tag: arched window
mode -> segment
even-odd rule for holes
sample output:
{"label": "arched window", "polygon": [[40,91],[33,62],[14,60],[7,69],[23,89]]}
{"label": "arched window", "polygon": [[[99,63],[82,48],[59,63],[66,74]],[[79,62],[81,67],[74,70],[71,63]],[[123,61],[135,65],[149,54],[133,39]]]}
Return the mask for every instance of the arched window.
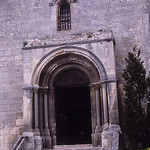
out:
{"label": "arched window", "polygon": [[71,29],[71,17],[70,6],[67,2],[63,2],[59,7],[58,16],[58,28],[59,32],[61,30],[67,30]]}

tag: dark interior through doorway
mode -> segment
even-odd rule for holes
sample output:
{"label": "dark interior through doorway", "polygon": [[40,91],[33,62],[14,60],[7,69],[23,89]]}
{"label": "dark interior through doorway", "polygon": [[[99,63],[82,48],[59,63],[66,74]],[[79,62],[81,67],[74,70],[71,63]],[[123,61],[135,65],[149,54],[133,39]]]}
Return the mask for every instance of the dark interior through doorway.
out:
{"label": "dark interior through doorway", "polygon": [[90,93],[90,89],[88,85],[85,86],[81,85],[78,85],[69,87],[64,86],[58,87],[55,88],[56,106],[56,131],[57,141],[57,145],[63,145],[82,144],[90,144],[91,142],[91,115],[91,110]]}

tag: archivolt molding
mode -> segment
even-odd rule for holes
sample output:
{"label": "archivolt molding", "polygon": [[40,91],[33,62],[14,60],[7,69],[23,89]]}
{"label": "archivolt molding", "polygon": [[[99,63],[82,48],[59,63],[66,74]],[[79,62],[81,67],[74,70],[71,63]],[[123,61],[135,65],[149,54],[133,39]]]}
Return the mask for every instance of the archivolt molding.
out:
{"label": "archivolt molding", "polygon": [[[54,70],[57,66],[66,65],[66,63],[71,64],[78,64],[78,67],[80,64],[80,67],[84,65],[85,66],[81,68],[87,68],[90,66],[86,66],[86,63],[90,64],[91,66],[95,67],[95,71],[96,69],[100,77],[101,81],[106,81],[107,79],[107,75],[104,67],[101,61],[93,53],[86,49],[78,47],[68,46],[66,47],[62,47],[55,49],[44,56],[39,62],[36,66],[33,73],[32,77],[32,81],[31,81],[33,85],[38,84],[39,84],[40,77],[41,75],[44,70],[49,64],[49,70],[52,66]],[[52,65],[52,61],[58,60],[57,59],[58,57],[62,57],[66,55],[66,56],[70,54],[71,56],[71,54],[75,56],[77,58],[71,58],[70,56],[71,59],[68,58],[64,59],[64,63],[63,60],[60,60],[56,66],[55,63],[56,65],[55,61]],[[82,57],[82,59],[77,59],[78,55],[80,57]],[[82,61],[83,58],[84,60],[85,58],[86,62]],[[51,70],[52,72],[52,69]]]}
{"label": "archivolt molding", "polygon": [[[53,87],[55,85],[53,85],[55,82],[56,76],[60,73],[66,70],[73,69],[71,68],[80,70],[86,74],[90,81],[90,83],[94,82],[95,81],[99,81],[99,76],[97,72],[94,72],[87,68],[89,67],[84,64],[79,63],[75,63],[71,61],[69,61],[65,63],[63,62],[57,66],[58,67],[54,69],[49,72],[48,70],[47,73],[48,73],[45,78],[45,81],[42,82],[47,85],[48,83],[49,85],[49,87]],[[44,84],[43,86],[45,86]]]}

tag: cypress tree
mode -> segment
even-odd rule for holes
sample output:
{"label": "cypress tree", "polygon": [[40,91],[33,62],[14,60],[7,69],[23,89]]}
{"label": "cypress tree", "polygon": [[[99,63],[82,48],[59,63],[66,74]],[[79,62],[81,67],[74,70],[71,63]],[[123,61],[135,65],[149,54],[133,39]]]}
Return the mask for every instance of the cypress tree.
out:
{"label": "cypress tree", "polygon": [[128,56],[125,58],[126,66],[126,67],[123,72],[124,84],[124,89],[125,93],[124,98],[125,110],[124,115],[124,131],[126,134],[132,146],[131,150],[132,149],[135,149],[146,146],[145,145],[145,140],[147,137],[147,126],[145,122],[147,117],[146,118],[145,110],[142,106],[142,102],[146,99],[148,91],[147,88],[148,87],[146,75],[146,71],[143,65],[143,62],[140,57],[140,50],[136,50],[136,46],[134,49],[133,47],[133,52],[128,52]]}

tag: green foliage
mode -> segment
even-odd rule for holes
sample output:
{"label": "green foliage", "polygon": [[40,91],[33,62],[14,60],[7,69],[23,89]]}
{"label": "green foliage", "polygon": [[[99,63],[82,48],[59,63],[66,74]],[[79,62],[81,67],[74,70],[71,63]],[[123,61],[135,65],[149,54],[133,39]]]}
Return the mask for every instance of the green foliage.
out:
{"label": "green foliage", "polygon": [[143,61],[141,60],[140,55],[141,51],[135,49],[137,48],[135,47],[132,52],[128,52],[128,56],[125,59],[126,63],[126,67],[122,75],[124,79],[124,84],[125,98],[124,96],[125,108],[124,127],[124,131],[126,134],[131,144],[133,149],[141,148],[147,146],[146,141],[150,132],[148,132],[148,128],[149,128],[147,123],[148,119],[150,116],[150,106],[149,109],[146,114],[144,107],[143,109],[142,104],[142,102],[146,100],[144,99],[149,99],[148,87],[150,84],[150,77],[146,77],[146,71],[143,65]]}

